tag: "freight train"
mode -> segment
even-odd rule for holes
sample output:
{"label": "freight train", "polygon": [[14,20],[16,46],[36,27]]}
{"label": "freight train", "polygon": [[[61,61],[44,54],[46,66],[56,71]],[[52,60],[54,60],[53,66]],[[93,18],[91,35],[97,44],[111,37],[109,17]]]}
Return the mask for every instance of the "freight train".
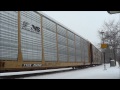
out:
{"label": "freight train", "polygon": [[0,71],[15,71],[30,70],[34,70],[47,69],[54,68],[71,67],[76,68],[81,66],[92,65],[97,65],[102,64],[102,53],[91,43],[90,42],[79,35],[73,32],[69,29],[56,21],[45,15],[37,11],[0,11]]}

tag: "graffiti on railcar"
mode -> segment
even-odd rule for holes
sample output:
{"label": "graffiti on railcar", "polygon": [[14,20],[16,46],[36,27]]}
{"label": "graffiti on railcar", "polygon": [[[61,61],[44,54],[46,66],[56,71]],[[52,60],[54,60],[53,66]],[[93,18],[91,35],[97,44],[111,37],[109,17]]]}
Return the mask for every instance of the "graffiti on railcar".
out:
{"label": "graffiti on railcar", "polygon": [[31,24],[25,21],[23,21],[22,25],[22,29],[29,31],[34,32],[38,34],[39,34],[40,30],[41,32],[40,27],[36,26],[32,24],[33,25],[29,25]]}
{"label": "graffiti on railcar", "polygon": [[43,65],[41,64],[22,64],[22,67],[41,67]]}

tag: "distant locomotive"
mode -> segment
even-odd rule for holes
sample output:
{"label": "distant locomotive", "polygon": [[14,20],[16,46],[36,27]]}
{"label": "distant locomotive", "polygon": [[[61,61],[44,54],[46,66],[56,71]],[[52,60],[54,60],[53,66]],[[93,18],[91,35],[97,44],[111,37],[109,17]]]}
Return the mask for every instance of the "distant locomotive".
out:
{"label": "distant locomotive", "polygon": [[27,70],[48,69],[53,68],[72,67],[74,68],[87,65],[98,65],[102,63],[101,52],[93,45],[88,41],[84,39],[80,36],[71,31],[57,22],[51,19],[47,16],[36,11],[0,11],[0,71],[11,71],[15,70],[16,71]]}

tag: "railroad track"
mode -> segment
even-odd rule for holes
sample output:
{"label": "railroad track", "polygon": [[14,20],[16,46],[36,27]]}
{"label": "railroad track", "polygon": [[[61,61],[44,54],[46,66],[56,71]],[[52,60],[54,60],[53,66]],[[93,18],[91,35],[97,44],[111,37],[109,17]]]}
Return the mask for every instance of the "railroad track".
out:
{"label": "railroad track", "polygon": [[[41,71],[43,70],[36,72],[33,71],[32,73],[27,72],[29,73],[25,73],[21,74],[21,71],[20,73],[20,74],[15,75],[17,74],[7,75],[0,75],[0,79],[22,79],[22,78],[36,76],[45,75],[57,73],[67,72],[74,71],[82,69],[90,68],[88,67],[81,67],[83,68],[71,69],[73,68],[61,69],[47,70],[45,70]],[[12,72],[15,73],[19,73],[19,72]]]}
{"label": "railroad track", "polygon": [[73,69],[69,69],[67,70],[63,70],[53,71],[47,72],[33,73],[24,74],[16,75],[10,75],[4,76],[0,76],[0,79],[22,79],[22,78],[35,76],[46,75],[50,74],[59,73],[70,71],[73,71]]}
{"label": "railroad track", "polygon": [[[66,70],[62,70],[50,71],[44,72],[30,73],[22,74],[18,75],[20,74],[16,75],[4,75],[6,76],[2,75],[2,77],[0,74],[0,79],[22,79],[22,78],[36,76],[45,75],[59,73],[66,72],[80,70],[78,69],[66,69],[68,70],[64,69]],[[83,67],[82,69],[84,69]]]}

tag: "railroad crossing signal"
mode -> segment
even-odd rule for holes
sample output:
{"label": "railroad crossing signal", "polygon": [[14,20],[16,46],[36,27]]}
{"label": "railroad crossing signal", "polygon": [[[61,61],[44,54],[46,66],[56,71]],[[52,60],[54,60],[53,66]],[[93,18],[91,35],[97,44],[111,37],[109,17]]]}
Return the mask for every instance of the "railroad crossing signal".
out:
{"label": "railroad crossing signal", "polygon": [[106,44],[101,44],[101,48],[107,48],[109,46]]}

